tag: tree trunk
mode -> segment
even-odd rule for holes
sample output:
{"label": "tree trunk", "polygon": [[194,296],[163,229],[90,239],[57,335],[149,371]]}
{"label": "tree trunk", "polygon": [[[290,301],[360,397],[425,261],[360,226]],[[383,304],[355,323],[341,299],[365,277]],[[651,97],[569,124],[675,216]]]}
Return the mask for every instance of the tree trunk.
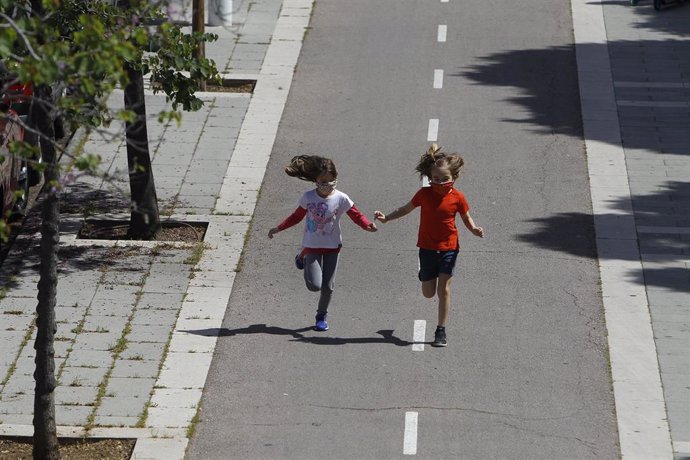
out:
{"label": "tree trunk", "polygon": [[54,339],[56,331],[55,311],[57,287],[57,272],[59,236],[58,228],[59,222],[59,200],[55,186],[59,180],[59,174],[57,166],[57,158],[54,143],[54,129],[52,119],[47,105],[41,102],[50,98],[50,89],[44,85],[36,89],[38,95],[32,107],[37,111],[35,119],[43,139],[41,149],[45,167],[44,173],[45,185],[41,206],[40,278],[38,284],[38,298],[36,325],[37,335],[34,346],[36,351],[34,379],[35,378],[33,459],[54,460],[60,458],[55,419],[54,391],[56,386],[54,354]]}
{"label": "tree trunk", "polygon": [[[193,0],[192,27],[193,33],[205,33],[205,19],[204,0]],[[205,57],[205,42],[200,41],[194,51],[195,58],[202,59]],[[206,81],[204,77],[201,77],[198,82],[200,91],[206,91]]]}
{"label": "tree trunk", "polygon": [[133,111],[136,115],[135,121],[126,123],[127,154],[131,199],[131,212],[129,232],[129,237],[133,239],[151,240],[160,228],[160,218],[148,144],[147,126],[143,82],[143,76],[140,70],[126,63],[126,68],[129,78],[129,83],[125,89],[125,109]]}

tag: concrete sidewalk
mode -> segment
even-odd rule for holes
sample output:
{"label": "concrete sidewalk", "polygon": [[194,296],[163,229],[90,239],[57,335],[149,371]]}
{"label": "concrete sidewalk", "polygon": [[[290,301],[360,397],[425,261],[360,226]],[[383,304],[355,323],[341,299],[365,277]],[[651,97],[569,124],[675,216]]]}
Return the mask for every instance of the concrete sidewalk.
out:
{"label": "concrete sidewalk", "polygon": [[608,333],[613,383],[623,458],[687,458],[690,454],[690,336],[689,332],[690,318],[690,188],[686,179],[690,173],[690,43],[687,39],[690,28],[690,7],[677,3],[657,13],[648,1],[633,7],[626,1],[608,2],[572,0],[584,129],[590,172],[595,225]]}
{"label": "concrete sidewalk", "polygon": [[635,8],[611,2],[603,6],[611,68],[631,196],[631,202],[642,264],[642,271],[651,318],[671,438],[677,458],[690,457],[690,320],[690,161],[690,21],[690,5],[678,4],[658,12],[652,8],[651,2],[642,2]]}
{"label": "concrete sidewalk", "polygon": [[[157,112],[166,106],[164,95],[146,94],[148,126],[157,195],[163,219],[208,223],[204,243],[110,241],[77,239],[84,218],[129,220],[126,150],[122,124],[113,124],[107,132],[84,139],[80,131],[72,144],[84,143],[84,151],[101,155],[108,180],[84,176],[69,184],[61,206],[61,246],[57,304],[56,369],[59,385],[55,392],[58,433],[63,436],[82,436],[87,428],[91,437],[137,438],[133,458],[183,458],[215,346],[216,335],[225,311],[254,207],[311,12],[311,0],[258,0],[236,2],[233,28],[207,27],[207,31],[217,33],[221,38],[205,48],[225,77],[257,80],[253,94],[201,93],[205,105],[199,112],[183,114],[183,125],[157,123]],[[2,267],[0,312],[2,316],[0,376],[0,435],[28,436],[32,435],[33,388],[36,288],[38,277],[39,215],[31,213]],[[123,93],[117,90],[108,101],[111,108],[122,107]]]}

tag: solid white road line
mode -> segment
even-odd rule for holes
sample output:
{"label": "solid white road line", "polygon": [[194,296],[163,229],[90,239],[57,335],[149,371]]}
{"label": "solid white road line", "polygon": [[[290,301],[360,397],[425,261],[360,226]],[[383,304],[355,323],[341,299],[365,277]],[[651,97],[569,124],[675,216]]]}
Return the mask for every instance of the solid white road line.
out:
{"label": "solid white road line", "polygon": [[439,25],[438,27],[437,40],[439,42],[446,42],[447,30],[447,25]]}
{"label": "solid white road line", "polygon": [[405,417],[405,422],[403,446],[403,455],[416,455],[417,451],[417,436],[418,416],[418,412],[406,412]]}
{"label": "solid white road line", "polygon": [[442,4],[443,3],[448,3],[448,0],[440,0]]}
{"label": "solid white road line", "polygon": [[443,86],[444,71],[441,69],[435,69],[434,72],[433,88],[436,89],[441,89]]}
{"label": "solid white road line", "polygon": [[424,349],[426,326],[426,320],[414,320],[413,336],[413,340],[412,351],[423,351]]}
{"label": "solid white road line", "polygon": [[428,131],[428,135],[427,140],[432,142],[437,141],[438,136],[439,120],[437,119],[430,119],[429,122]]}

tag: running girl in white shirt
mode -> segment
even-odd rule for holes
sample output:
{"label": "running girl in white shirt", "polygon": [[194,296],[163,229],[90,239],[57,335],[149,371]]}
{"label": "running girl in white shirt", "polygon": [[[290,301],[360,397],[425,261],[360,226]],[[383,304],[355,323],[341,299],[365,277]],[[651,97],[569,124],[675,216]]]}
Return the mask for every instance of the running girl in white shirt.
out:
{"label": "running girl in white shirt", "polygon": [[351,199],[344,193],[336,189],[337,179],[337,170],[331,159],[313,155],[301,155],[293,158],[285,170],[288,175],[317,184],[316,188],[305,192],[300,199],[297,209],[281,223],[269,231],[268,235],[270,239],[277,233],[295,225],[307,216],[302,242],[302,249],[294,259],[298,269],[304,269],[304,277],[307,288],[311,291],[320,293],[314,328],[318,331],[328,331],[327,312],[333,290],[339,254],[342,243],[340,219],[343,214],[347,214],[355,223],[365,230],[371,232],[377,231],[376,225],[368,220],[356,207]]}

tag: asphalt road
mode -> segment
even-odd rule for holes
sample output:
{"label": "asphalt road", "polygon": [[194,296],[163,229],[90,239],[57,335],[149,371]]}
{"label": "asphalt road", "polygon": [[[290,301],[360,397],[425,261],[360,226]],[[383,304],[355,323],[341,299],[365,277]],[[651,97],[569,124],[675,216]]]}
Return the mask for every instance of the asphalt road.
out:
{"label": "asphalt road", "polygon": [[[592,225],[588,183],[581,129],[569,3],[541,0],[482,2],[395,0],[318,0],[267,172],[242,267],[235,284],[202,402],[201,419],[187,455],[193,459],[378,459],[403,457],[406,412],[418,413],[416,458],[459,458],[616,458],[619,454]],[[417,212],[369,234],[343,219],[344,244],[330,314],[331,330],[322,334],[311,330],[317,297],[306,290],[292,259],[301,239],[301,225],[268,240],[266,232],[291,212],[308,184],[286,176],[281,170],[294,154],[317,153],[334,158],[339,171],[339,186],[370,217],[376,208],[387,212],[408,201],[420,185],[413,168],[427,144],[428,124],[430,119],[439,119],[438,143],[463,153],[467,167],[457,186],[466,193],[476,222],[486,229],[482,240],[461,229],[461,254],[454,283],[448,348],[413,351],[411,345],[414,320],[427,320],[426,339],[430,342],[436,322],[436,303],[422,297],[416,275]],[[433,88],[434,69],[444,70],[443,88]],[[447,25],[446,42],[438,42],[438,25]]]}

